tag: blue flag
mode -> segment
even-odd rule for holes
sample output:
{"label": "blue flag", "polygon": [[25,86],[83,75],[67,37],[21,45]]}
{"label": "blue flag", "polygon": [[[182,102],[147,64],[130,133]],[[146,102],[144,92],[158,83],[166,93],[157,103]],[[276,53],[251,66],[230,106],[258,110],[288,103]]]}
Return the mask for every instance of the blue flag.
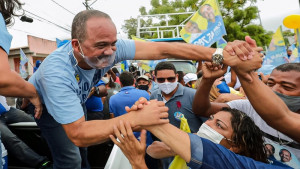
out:
{"label": "blue flag", "polygon": [[25,65],[28,61],[28,58],[27,57],[21,48],[20,49],[20,63],[21,65]]}
{"label": "blue flag", "polygon": [[264,60],[263,65],[270,65],[277,66],[289,62],[288,60],[286,48],[283,36],[282,35],[281,26],[280,26],[272,37],[272,39],[265,57]]}

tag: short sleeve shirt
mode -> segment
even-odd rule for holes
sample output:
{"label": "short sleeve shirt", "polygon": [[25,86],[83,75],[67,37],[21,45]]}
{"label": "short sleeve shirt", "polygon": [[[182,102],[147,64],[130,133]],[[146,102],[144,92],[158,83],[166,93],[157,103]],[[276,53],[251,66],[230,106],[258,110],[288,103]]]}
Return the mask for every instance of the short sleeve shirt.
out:
{"label": "short sleeve shirt", "polygon": [[216,144],[204,138],[202,138],[194,134],[189,134],[191,147],[191,160],[187,165],[192,169],[231,169],[235,168],[242,169],[283,169],[284,167],[277,166],[268,164],[253,160],[252,158],[247,157],[236,154],[222,146],[223,145]]}
{"label": "short sleeve shirt", "polygon": [[58,123],[65,124],[71,123],[81,118],[84,114],[81,104],[85,103],[90,90],[111,67],[122,60],[132,60],[135,55],[135,43],[131,40],[118,40],[116,44],[117,48],[116,53],[116,57],[113,64],[102,69],[96,69],[86,70],[82,69],[76,64],[77,62],[74,56],[71,43],[69,42],[56,50],[47,57],[30,79],[29,82],[33,84],[37,90],[43,103],[45,104],[48,111]]}
{"label": "short sleeve shirt", "polygon": [[0,47],[8,54],[9,54],[9,50],[11,45],[12,36],[8,33],[4,19],[1,13],[0,14]]}

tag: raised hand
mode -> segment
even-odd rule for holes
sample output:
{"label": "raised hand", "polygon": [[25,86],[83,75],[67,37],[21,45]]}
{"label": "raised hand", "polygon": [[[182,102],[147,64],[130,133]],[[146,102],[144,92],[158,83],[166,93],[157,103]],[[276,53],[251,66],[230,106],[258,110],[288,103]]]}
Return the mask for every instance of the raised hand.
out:
{"label": "raised hand", "polygon": [[222,76],[226,73],[228,65],[224,65],[221,67],[222,66],[216,67],[215,68],[211,62],[204,62],[203,66],[202,67],[203,74],[203,78],[210,79],[216,79]]}
{"label": "raised hand", "polygon": [[116,137],[117,137],[119,141],[117,141],[115,137],[112,135],[109,136],[114,143],[120,148],[129,161],[133,168],[134,169],[146,169],[147,167],[145,163],[144,156],[145,158],[146,140],[146,130],[142,130],[141,133],[141,140],[139,141],[136,139],[131,128],[131,126],[129,122],[125,122],[125,125],[121,120],[119,126],[120,127],[114,126],[114,133]]}
{"label": "raised hand", "polygon": [[142,109],[139,109],[135,111],[131,110],[130,113],[130,114],[134,114],[134,118],[133,121],[134,127],[138,126],[142,126],[141,127],[154,125],[163,124],[169,123],[168,114],[168,107],[166,107],[164,102],[162,101],[152,100],[148,102],[146,103],[148,104],[144,104]]}

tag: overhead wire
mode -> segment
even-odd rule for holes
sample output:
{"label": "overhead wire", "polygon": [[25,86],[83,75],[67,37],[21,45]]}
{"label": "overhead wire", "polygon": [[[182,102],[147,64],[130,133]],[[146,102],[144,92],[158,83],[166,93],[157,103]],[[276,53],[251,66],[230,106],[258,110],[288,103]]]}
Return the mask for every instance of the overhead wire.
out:
{"label": "overhead wire", "polygon": [[61,26],[53,22],[46,19],[31,12],[29,12],[29,11],[24,9],[25,12],[29,13],[29,14],[39,18],[47,22],[56,26],[69,32],[71,32],[71,30]]}
{"label": "overhead wire", "polygon": [[74,15],[77,15],[75,14],[69,10],[67,9],[66,8],[55,1],[54,0],[50,0],[53,2],[57,5],[59,6],[70,13]]}

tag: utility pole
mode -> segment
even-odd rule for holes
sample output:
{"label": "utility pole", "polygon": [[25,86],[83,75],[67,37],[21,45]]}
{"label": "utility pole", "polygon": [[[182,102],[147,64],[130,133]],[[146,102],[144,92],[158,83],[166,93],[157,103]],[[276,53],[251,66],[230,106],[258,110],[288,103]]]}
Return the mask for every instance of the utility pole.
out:
{"label": "utility pole", "polygon": [[83,2],[83,4],[86,8],[86,10],[90,10],[94,8],[90,7],[97,1],[98,0],[96,0],[90,4],[89,3],[88,1],[91,1],[89,0],[85,0],[85,2]]}

